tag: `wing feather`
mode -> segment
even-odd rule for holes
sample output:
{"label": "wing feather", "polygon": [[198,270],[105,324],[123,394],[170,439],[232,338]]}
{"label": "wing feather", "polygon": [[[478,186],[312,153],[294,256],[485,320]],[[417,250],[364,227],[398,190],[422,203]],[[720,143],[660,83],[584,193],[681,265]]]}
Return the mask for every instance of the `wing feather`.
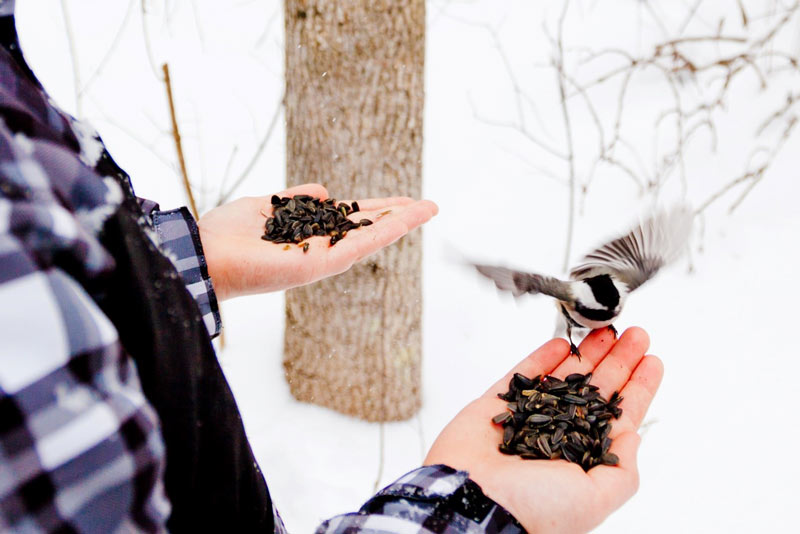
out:
{"label": "wing feather", "polygon": [[612,274],[627,284],[630,292],[654,276],[659,269],[678,258],[686,247],[694,215],[687,206],[678,206],[668,211],[661,211],[640,224],[628,233],[603,245],[583,258],[581,263],[570,272],[570,279],[581,279],[602,274]]}
{"label": "wing feather", "polygon": [[536,294],[541,293],[554,297],[560,300],[570,302],[572,298],[568,283],[552,277],[509,269],[504,267],[474,264],[475,268],[483,275],[494,281],[498,289],[511,292],[516,298],[526,293]]}

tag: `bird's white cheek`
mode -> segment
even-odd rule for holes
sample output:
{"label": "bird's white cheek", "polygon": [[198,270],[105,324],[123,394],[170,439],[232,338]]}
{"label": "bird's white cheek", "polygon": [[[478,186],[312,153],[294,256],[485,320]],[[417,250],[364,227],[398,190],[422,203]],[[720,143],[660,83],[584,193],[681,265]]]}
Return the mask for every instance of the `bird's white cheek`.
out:
{"label": "bird's white cheek", "polygon": [[597,301],[589,285],[583,282],[578,282],[571,287],[573,293],[576,300],[581,302],[582,305],[588,308],[599,310],[605,309],[606,308]]}

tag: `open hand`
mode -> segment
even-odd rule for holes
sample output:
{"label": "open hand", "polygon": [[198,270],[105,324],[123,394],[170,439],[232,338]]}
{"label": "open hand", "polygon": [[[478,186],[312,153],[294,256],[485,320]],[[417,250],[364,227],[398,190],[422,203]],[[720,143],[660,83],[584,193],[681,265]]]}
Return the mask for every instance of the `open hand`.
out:
{"label": "open hand", "polygon": [[[334,246],[330,246],[330,237],[317,236],[307,239],[309,246],[307,253],[296,245],[279,244],[262,240],[266,218],[272,214],[271,196],[249,197],[239,199],[214,209],[203,215],[198,222],[202,245],[217,297],[221,300],[242,295],[282,290],[310,283],[345,271],[357,262],[399,239],[411,230],[426,222],[438,212],[437,206],[433,202],[404,197],[358,200],[361,211],[350,216],[352,220],[371,219],[373,224],[352,230]],[[310,195],[322,199],[328,198],[328,191],[319,184],[307,184],[279,192],[278,196]]]}
{"label": "open hand", "polygon": [[[584,533],[590,531],[632,496],[639,486],[636,454],[640,440],[637,431],[662,378],[663,368],[659,358],[644,355],[649,346],[649,338],[643,329],[630,328],[616,341],[608,329],[593,331],[580,346],[582,360],[570,356],[569,345],[564,339],[552,339],[529,356],[479,398],[462,410],[437,438],[425,461],[426,465],[441,464],[469,472],[470,478],[483,488],[484,493],[511,512],[529,533]],[[586,373],[592,371],[591,383],[598,386],[603,397],[608,398],[616,390],[625,398],[619,406],[624,410],[619,420],[612,420],[611,437],[613,441],[610,451],[619,456],[618,466],[596,466],[585,473],[579,465],[562,460],[524,460],[518,456],[506,456],[497,450],[502,438],[502,428],[492,423],[490,418],[504,411],[506,402],[496,396],[506,392],[513,373],[518,372],[530,377],[542,374],[550,374],[562,379],[573,372]]]}

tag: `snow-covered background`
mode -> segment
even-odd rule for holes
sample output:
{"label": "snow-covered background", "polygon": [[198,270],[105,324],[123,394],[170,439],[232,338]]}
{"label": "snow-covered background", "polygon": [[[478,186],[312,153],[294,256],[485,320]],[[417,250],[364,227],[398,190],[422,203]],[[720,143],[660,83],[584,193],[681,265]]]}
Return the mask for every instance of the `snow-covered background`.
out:
{"label": "snow-covered background", "polygon": [[[411,421],[383,425],[385,448],[380,455],[380,425],[363,423],[292,399],[284,382],[281,360],[283,309],[280,293],[225,302],[226,348],[219,356],[240,404],[252,445],[290,532],[311,532],[322,519],[357,509],[374,490],[418,465],[438,432],[467,403],[553,334],[555,311],[545,299],[511,300],[451,261],[453,249],[480,259],[559,274],[565,250],[568,197],[566,166],[527,141],[518,131],[489,124],[519,119],[512,77],[537,106],[524,112],[532,130],[555,146],[565,145],[554,71],[546,66],[554,51],[544,28],[556,31],[561,1],[436,0],[428,3],[424,177],[425,196],[439,203],[441,214],[425,227],[424,407]],[[710,207],[693,238],[691,260],[677,264],[631,297],[617,328],[642,325],[651,335],[651,352],[665,360],[666,377],[651,409],[640,453],[641,487],[637,495],[596,530],[600,533],[720,532],[735,533],[797,531],[794,507],[800,498],[798,387],[800,365],[794,328],[800,295],[797,279],[799,220],[798,140],[792,136],[761,181],[732,214],[727,214],[737,190]],[[190,173],[206,209],[214,204],[223,180],[228,188],[250,164],[282,95],[282,6],[276,1],[16,0],[22,45],[35,72],[62,108],[87,118],[100,132],[116,159],[132,176],[138,195],[159,200],[164,208],[185,204],[178,176],[164,88],[156,76],[163,61],[170,65]],[[777,77],[762,91],[754,74],[738,81],[724,110],[714,115],[718,137],[714,152],[709,133],[700,133],[685,154],[686,189],[675,173],[659,191],[658,200],[664,203],[685,196],[696,206],[745,170],[757,126],[799,88],[797,75]],[[638,54],[668,35],[697,2],[587,1],[573,1],[563,33],[568,50],[620,47]],[[572,259],[624,229],[654,202],[618,169],[606,166],[597,172],[576,214]],[[639,139],[643,173],[658,157],[653,118],[667,103],[657,75],[643,75],[633,81],[625,117],[630,139]],[[282,189],[284,173],[282,117],[237,195],[266,194]],[[571,102],[578,179],[582,184],[591,168],[594,122],[587,110]],[[684,35],[714,32],[723,4],[732,10],[737,1],[704,4]],[[751,16],[781,10],[781,2],[748,2]],[[597,95],[600,115],[616,108],[615,92]],[[798,40],[790,33],[780,44],[797,54]],[[77,67],[73,64],[65,21],[72,30]],[[728,22],[725,31],[738,36],[746,31]]]}

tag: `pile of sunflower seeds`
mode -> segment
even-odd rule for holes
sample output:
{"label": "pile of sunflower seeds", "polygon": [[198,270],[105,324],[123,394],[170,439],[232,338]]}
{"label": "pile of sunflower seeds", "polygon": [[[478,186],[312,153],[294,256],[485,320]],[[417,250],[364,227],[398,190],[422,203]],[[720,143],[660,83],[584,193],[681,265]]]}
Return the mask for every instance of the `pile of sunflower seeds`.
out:
{"label": "pile of sunflower seeds", "polygon": [[531,379],[517,372],[509,383],[509,392],[497,395],[507,402],[508,410],[494,417],[491,421],[504,427],[503,438],[498,450],[505,454],[516,454],[526,459],[563,459],[580,465],[586,471],[597,465],[617,465],[620,459],[614,454],[609,452],[610,443],[611,419],[620,417],[622,410],[619,405],[623,398],[616,391],[607,402],[600,394],[596,386],[589,384],[592,374],[573,373],[562,380],[552,376],[537,376]]}
{"label": "pile of sunflower seeds", "polygon": [[358,223],[349,219],[348,215],[361,211],[357,202],[353,202],[351,206],[343,202],[337,204],[336,200],[331,198],[323,200],[307,195],[296,195],[292,197],[280,197],[274,194],[271,199],[273,210],[272,216],[267,218],[265,225],[265,232],[261,239],[277,243],[291,243],[302,244],[305,253],[308,249],[308,243],[302,243],[311,236],[330,236],[331,247],[347,235],[348,231],[358,227],[371,225],[372,221],[368,219],[361,219]]}

